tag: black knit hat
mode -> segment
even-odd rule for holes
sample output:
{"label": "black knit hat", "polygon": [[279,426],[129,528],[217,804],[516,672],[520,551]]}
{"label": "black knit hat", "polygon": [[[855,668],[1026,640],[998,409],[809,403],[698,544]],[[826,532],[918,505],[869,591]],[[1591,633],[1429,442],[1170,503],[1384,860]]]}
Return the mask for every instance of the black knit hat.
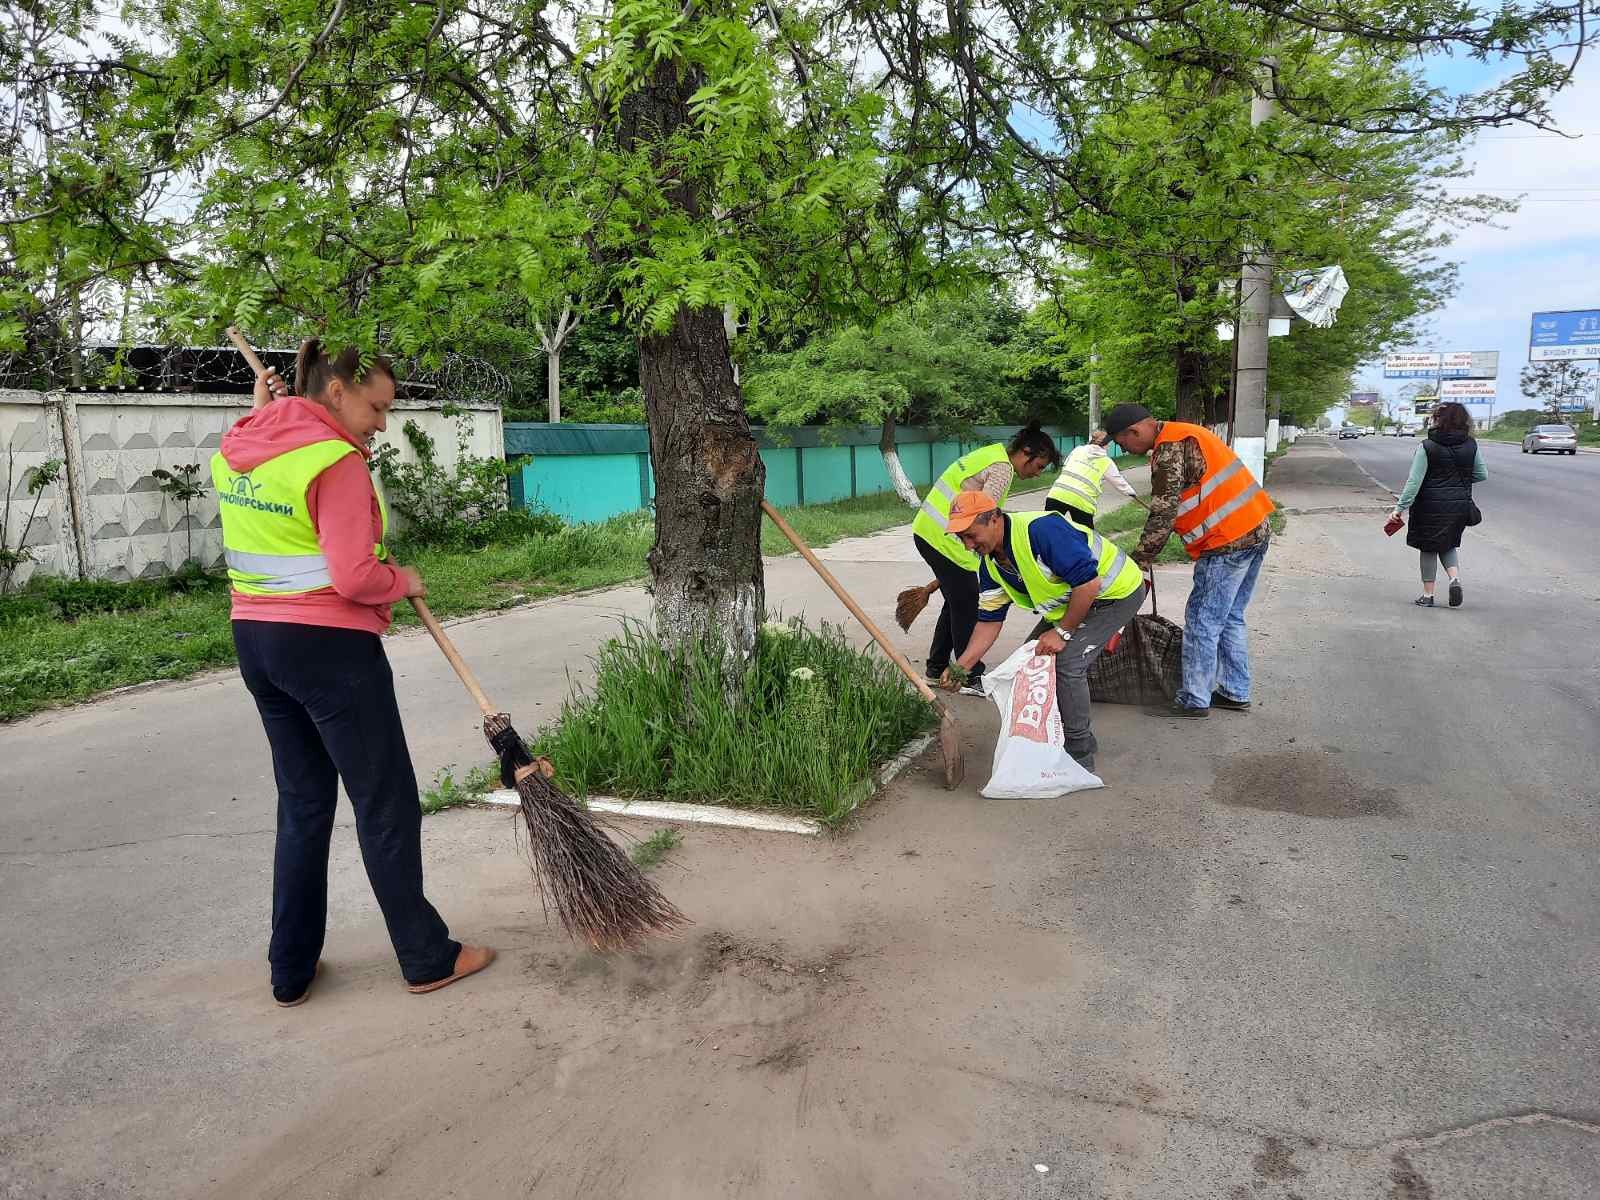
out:
{"label": "black knit hat", "polygon": [[1104,420],[1104,428],[1108,436],[1113,437],[1123,432],[1133,425],[1153,416],[1148,409],[1141,405],[1131,403],[1118,405],[1111,410]]}

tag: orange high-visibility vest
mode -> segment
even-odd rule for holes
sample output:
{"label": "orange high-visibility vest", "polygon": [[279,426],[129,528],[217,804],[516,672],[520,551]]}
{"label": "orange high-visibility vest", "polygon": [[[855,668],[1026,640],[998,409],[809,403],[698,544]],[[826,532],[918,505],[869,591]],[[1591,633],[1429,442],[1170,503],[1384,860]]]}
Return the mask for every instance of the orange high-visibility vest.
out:
{"label": "orange high-visibility vest", "polygon": [[1157,445],[1193,438],[1201,448],[1207,465],[1200,483],[1182,492],[1174,528],[1192,559],[1227,545],[1253,531],[1274,509],[1274,504],[1239,457],[1209,429],[1190,423],[1165,421],[1156,439]]}

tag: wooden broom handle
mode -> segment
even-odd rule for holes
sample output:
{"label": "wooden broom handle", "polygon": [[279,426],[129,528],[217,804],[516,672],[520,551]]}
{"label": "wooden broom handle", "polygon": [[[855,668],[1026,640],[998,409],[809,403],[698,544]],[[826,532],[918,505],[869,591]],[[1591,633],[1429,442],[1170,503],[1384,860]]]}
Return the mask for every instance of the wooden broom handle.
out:
{"label": "wooden broom handle", "polygon": [[263,363],[237,327],[230,325],[227,330],[227,335],[244,358],[257,377],[264,375],[268,369]]}
{"label": "wooden broom handle", "polygon": [[923,677],[919,675],[902,653],[890,642],[778,512],[767,500],[762,499],[762,509],[786,538],[807,561],[840,600],[873,638],[886,655],[897,665],[924,697],[944,712],[944,706]]}
{"label": "wooden broom handle", "polygon": [[484,717],[497,715],[499,711],[486,696],[474,674],[461,657],[456,648],[424,600],[419,597],[411,597],[411,603],[421,622],[428,631],[480,709]]}

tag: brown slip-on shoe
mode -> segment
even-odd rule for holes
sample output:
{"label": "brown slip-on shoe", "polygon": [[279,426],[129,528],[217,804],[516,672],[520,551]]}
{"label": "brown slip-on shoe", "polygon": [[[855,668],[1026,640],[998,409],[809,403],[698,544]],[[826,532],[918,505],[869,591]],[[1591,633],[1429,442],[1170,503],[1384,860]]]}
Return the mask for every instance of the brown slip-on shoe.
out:
{"label": "brown slip-on shoe", "polygon": [[452,974],[442,979],[424,984],[408,985],[408,991],[414,994],[423,994],[435,991],[482,970],[492,963],[496,957],[496,952],[492,947],[463,944],[458,954]]}

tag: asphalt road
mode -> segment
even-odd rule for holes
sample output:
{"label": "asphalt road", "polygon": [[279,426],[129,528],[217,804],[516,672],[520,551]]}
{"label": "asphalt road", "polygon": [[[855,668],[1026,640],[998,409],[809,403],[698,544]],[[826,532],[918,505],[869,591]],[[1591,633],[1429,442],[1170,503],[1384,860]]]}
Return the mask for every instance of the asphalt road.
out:
{"label": "asphalt road", "polygon": [[[1128,707],[1096,706],[1105,788],[1052,801],[995,802],[979,796],[998,724],[990,701],[957,698],[970,775],[948,793],[928,755],[834,840],[691,830],[661,877],[698,926],[679,940],[612,963],[577,951],[544,925],[503,812],[445,812],[426,823],[429,892],[456,931],[500,946],[496,968],[428,1000],[404,993],[342,809],[335,839],[327,968],[311,1004],[285,1013],[269,1003],[263,969],[274,789],[254,710],[232,673],[139,691],[0,728],[0,1196],[396,1200],[442,1196],[693,1200],[916,1196],[930,1200],[1377,1200],[1592,1200],[1600,1168],[1600,795],[1600,677],[1593,628],[1600,611],[1600,554],[1581,528],[1600,484],[1600,456],[1522,458],[1515,447],[1486,446],[1485,522],[1464,541],[1465,607],[1417,610],[1417,554],[1380,531],[1385,498],[1353,465],[1399,487],[1415,442],[1307,440],[1274,465],[1266,484],[1290,512],[1249,609],[1256,703],[1252,713],[1173,723]],[[536,727],[620,614],[643,615],[649,599],[635,587],[516,610],[452,628],[491,692]],[[426,640],[403,634],[388,644],[420,774],[484,759],[470,704]],[[902,530],[826,551],[842,580],[886,627],[896,591],[926,576]],[[841,608],[798,559],[769,562],[768,590],[790,612],[841,621]],[[1181,618],[1189,569],[1161,569],[1161,610]],[[922,654],[928,618],[900,645]]]}
{"label": "asphalt road", "polygon": [[[1600,595],[1600,547],[1595,538],[1595,522],[1600,516],[1600,454],[1556,455],[1524,455],[1516,444],[1481,442],[1481,449],[1490,478],[1475,488],[1475,497],[1485,515],[1485,523],[1468,534],[1462,551],[1470,557],[1480,536],[1497,545],[1512,538],[1526,544],[1527,553],[1541,562],[1544,570],[1575,581],[1591,595]],[[1421,443],[1415,439],[1376,436],[1334,444],[1386,487],[1398,492],[1405,484],[1414,452]]]}

